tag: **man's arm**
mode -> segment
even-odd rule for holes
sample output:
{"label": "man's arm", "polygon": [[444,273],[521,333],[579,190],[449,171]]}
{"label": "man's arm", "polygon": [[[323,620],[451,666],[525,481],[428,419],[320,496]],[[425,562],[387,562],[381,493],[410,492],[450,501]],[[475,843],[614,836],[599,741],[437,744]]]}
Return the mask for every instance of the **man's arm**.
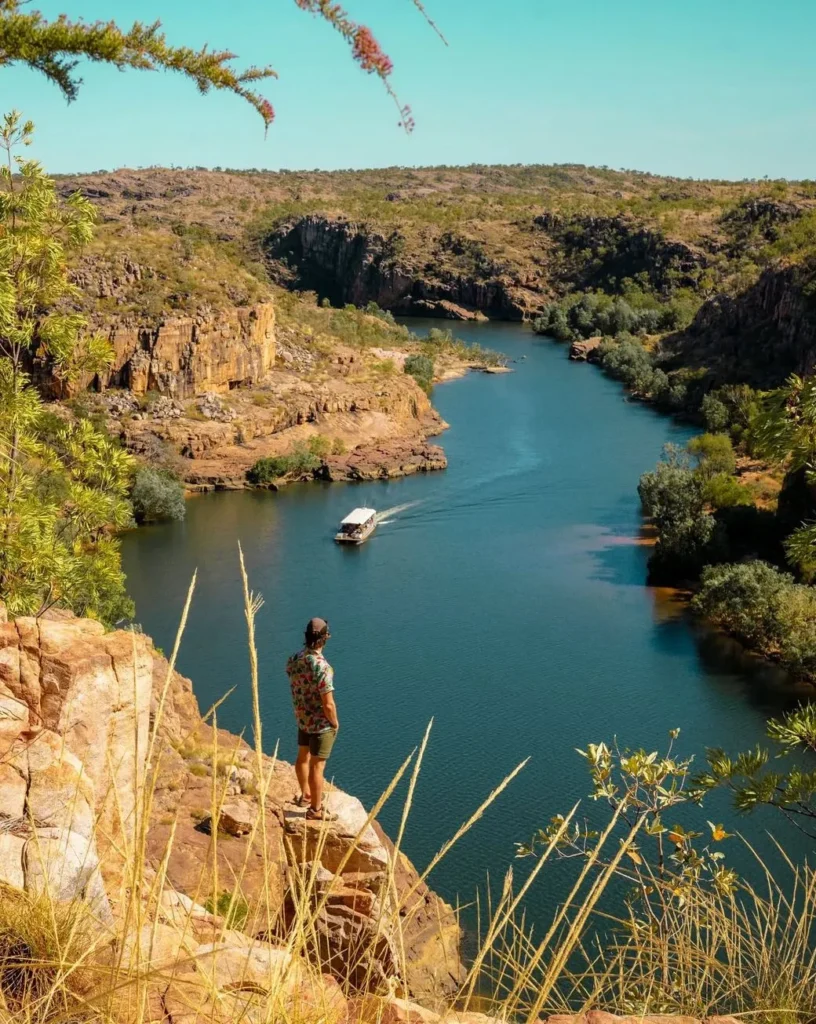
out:
{"label": "man's arm", "polygon": [[335,730],[339,729],[339,722],[337,714],[337,710],[333,691],[329,691],[321,694],[321,699],[323,711],[327,719]]}

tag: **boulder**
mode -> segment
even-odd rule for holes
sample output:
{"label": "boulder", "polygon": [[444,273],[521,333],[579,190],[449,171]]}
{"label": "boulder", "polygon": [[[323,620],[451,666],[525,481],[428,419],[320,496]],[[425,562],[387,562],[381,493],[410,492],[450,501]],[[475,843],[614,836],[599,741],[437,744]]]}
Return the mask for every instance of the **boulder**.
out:
{"label": "boulder", "polygon": [[258,817],[259,810],[257,804],[245,799],[237,799],[224,804],[220,810],[219,819],[219,828],[228,834],[236,837],[246,835],[252,832]]}
{"label": "boulder", "polygon": [[101,874],[93,840],[68,828],[37,828],[25,842],[22,855],[22,865],[26,891],[36,893],[47,892],[54,901],[71,902],[81,899],[87,902],[93,914],[104,924],[111,925],[113,920]]}
{"label": "boulder", "polygon": [[440,1015],[416,1003],[394,996],[383,996],[370,995],[351,1000],[349,1004],[349,1024],[438,1024],[442,1019]]}
{"label": "boulder", "polygon": [[593,362],[596,358],[595,354],[603,339],[599,336],[594,338],[576,340],[571,345],[569,351],[569,359],[575,361],[586,361]]}

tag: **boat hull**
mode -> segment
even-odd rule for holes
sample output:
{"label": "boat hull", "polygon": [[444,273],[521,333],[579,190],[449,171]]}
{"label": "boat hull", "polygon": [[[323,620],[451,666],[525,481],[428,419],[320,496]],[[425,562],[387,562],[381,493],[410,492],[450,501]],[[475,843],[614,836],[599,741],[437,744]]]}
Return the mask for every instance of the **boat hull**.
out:
{"label": "boat hull", "polygon": [[373,524],[366,529],[361,530],[357,535],[345,533],[341,531],[336,534],[334,539],[337,543],[347,545],[358,546],[364,543],[373,533],[377,524]]}

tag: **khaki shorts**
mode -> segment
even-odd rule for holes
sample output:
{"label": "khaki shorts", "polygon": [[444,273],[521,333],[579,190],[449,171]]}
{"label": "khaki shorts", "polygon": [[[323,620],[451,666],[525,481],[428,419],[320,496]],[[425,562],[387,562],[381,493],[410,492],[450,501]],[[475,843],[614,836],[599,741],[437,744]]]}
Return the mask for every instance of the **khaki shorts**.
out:
{"label": "khaki shorts", "polygon": [[308,747],[311,756],[324,760],[328,760],[332,750],[336,737],[336,731],[334,728],[318,733],[308,733],[302,730],[298,729],[298,747]]}

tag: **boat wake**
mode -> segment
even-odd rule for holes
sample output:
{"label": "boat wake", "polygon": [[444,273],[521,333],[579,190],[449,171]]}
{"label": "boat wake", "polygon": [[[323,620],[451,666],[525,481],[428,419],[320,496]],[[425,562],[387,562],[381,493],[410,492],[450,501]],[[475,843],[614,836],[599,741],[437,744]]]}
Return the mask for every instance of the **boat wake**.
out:
{"label": "boat wake", "polygon": [[393,522],[393,518],[399,514],[422,503],[421,500],[418,500],[391,507],[376,514],[376,521],[377,525],[384,525]]}

